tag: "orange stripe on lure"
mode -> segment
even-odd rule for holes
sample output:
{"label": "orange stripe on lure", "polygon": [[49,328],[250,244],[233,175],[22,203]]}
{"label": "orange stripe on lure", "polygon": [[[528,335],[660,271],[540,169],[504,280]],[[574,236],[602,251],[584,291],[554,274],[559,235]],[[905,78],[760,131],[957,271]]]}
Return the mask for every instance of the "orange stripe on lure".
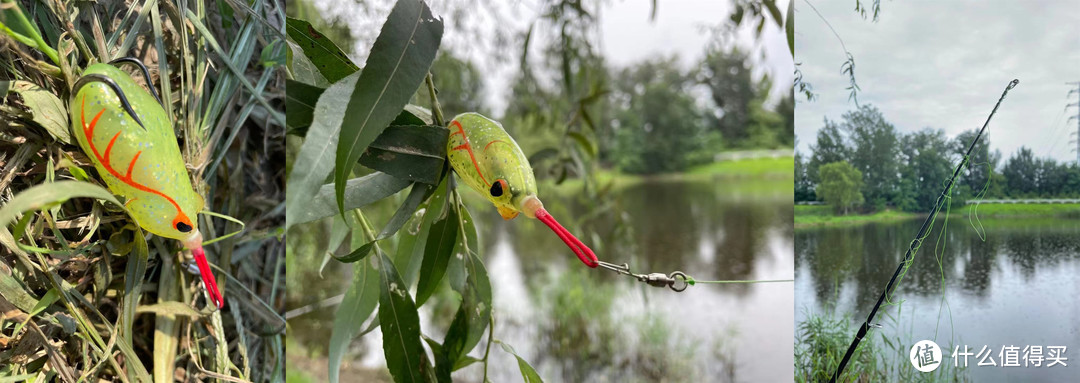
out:
{"label": "orange stripe on lure", "polygon": [[[74,136],[112,192],[126,200],[125,206],[139,226],[156,235],[179,240],[187,248],[191,250],[199,269],[200,275],[214,304],[220,309],[224,303],[202,247],[202,235],[198,230],[196,216],[203,208],[203,200],[194,190],[180,152],[173,126],[155,93],[151,94],[141,87],[126,73],[109,64],[94,64],[87,68],[74,87],[69,108]],[[128,62],[137,64],[142,70],[148,84],[152,84],[145,66],[134,59],[121,59],[113,62]]]}
{"label": "orange stripe on lure", "polygon": [[536,218],[549,227],[587,266],[595,268],[600,264],[593,251],[561,225],[546,211],[538,198],[535,177],[527,158],[514,140],[498,122],[476,113],[466,113],[456,116],[450,123],[450,133],[447,147],[449,160],[456,173],[471,187],[482,194],[493,203],[502,217],[508,221],[523,211],[528,218]]}

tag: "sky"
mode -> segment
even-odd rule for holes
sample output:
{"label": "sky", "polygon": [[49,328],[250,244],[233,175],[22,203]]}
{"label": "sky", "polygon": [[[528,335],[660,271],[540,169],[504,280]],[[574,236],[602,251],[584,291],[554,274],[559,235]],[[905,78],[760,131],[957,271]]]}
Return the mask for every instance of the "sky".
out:
{"label": "sky", "polygon": [[[602,0],[599,48],[611,66],[619,69],[655,56],[679,55],[685,69],[702,56],[710,36],[704,29],[727,19],[731,6],[727,1],[705,0],[660,1],[655,22],[649,20],[652,0]],[[515,40],[501,41],[492,38],[496,32],[525,31],[538,16],[541,7],[537,0],[481,0],[482,6],[472,6],[476,1],[429,1],[435,14],[443,17],[446,24],[442,47],[471,58],[486,75],[486,101],[498,116],[508,103],[513,76],[517,72],[521,43]],[[389,0],[372,1],[361,5],[352,1],[330,0],[312,0],[327,15],[335,15],[351,26],[353,35],[356,39],[352,57],[361,67],[369,50],[394,2]],[[794,77],[794,66],[783,31],[771,23],[764,30],[763,39],[758,43],[749,30],[743,30],[735,35],[735,44],[745,48],[756,47],[766,53],[758,76],[768,73],[774,84],[790,84]],[[544,35],[534,32],[529,59],[539,59],[540,47],[544,45]],[[775,102],[781,95],[782,90],[775,86],[770,101]],[[787,1],[779,0],[780,9],[786,10]]]}
{"label": "sky", "polygon": [[[844,45],[855,58],[860,104],[874,104],[902,134],[928,128],[943,129],[949,137],[981,127],[1009,81],[1019,79],[1020,83],[1006,98],[988,128],[991,148],[999,150],[1007,159],[1022,146],[1032,149],[1035,155],[1065,161],[1076,161],[1069,134],[1077,131],[1077,120],[1068,121],[1069,116],[1078,114],[1075,106],[1066,110],[1066,104],[1079,102],[1077,93],[1066,99],[1070,86],[1065,83],[1080,81],[1080,1],[882,1],[879,21],[865,20],[853,10],[853,1],[797,1],[796,5],[796,60],[806,82],[811,83],[818,97],[814,102],[797,95],[796,122],[797,149],[806,155],[825,119],[839,121],[845,112],[856,108],[848,98],[848,77],[840,71],[845,60]],[[827,20],[843,41],[843,45],[822,19]]]}

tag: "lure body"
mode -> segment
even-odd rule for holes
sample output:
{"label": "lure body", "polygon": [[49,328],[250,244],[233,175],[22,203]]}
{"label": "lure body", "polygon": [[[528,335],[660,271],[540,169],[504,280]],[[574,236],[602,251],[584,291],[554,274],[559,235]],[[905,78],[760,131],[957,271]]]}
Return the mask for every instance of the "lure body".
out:
{"label": "lure body", "polygon": [[99,74],[112,79],[121,89],[141,122],[142,126],[124,109],[117,93],[105,83],[95,82],[83,86],[74,96],[72,107],[72,129],[77,140],[113,193],[124,198],[126,207],[140,226],[157,235],[184,241],[197,231],[195,216],[202,208],[202,200],[193,189],[181,155],[172,125],[162,107],[126,73],[110,65],[96,64],[88,67],[84,75]]}
{"label": "lure body", "polygon": [[523,199],[527,196],[537,194],[536,183],[532,168],[523,152],[514,140],[503,128],[501,124],[477,113],[467,113],[456,116],[450,123],[450,134],[447,147],[449,161],[457,173],[470,187],[484,195],[494,204],[504,219],[511,219],[517,216]]}
{"label": "lure body", "polygon": [[528,218],[536,218],[543,222],[571,248],[581,261],[590,267],[598,266],[597,258],[590,249],[557,222],[544,208],[537,196],[537,188],[533,170],[522,150],[513,139],[503,128],[501,124],[477,113],[465,113],[457,116],[449,123],[450,132],[447,148],[449,162],[455,171],[468,185],[491,201],[505,220],[513,219],[522,211]]}
{"label": "lure body", "polygon": [[72,125],[72,133],[112,192],[125,200],[125,206],[139,226],[156,235],[179,240],[192,251],[200,267],[200,273],[218,307],[223,305],[211,272],[202,250],[202,237],[198,230],[196,216],[203,208],[203,199],[193,190],[171,122],[165,111],[153,96],[135,82],[127,73],[109,64],[95,64],[88,67],[74,87],[69,109]]}

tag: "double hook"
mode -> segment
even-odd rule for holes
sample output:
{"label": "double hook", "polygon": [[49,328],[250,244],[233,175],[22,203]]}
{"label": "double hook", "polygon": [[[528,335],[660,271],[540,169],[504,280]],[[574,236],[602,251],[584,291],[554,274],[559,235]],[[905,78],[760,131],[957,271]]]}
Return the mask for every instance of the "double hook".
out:
{"label": "double hook", "polygon": [[616,273],[631,276],[640,281],[655,287],[667,287],[676,292],[683,292],[689,285],[687,275],[680,271],[675,271],[667,275],[661,273],[637,274],[630,271],[628,264],[617,265],[599,260],[599,267],[616,272]]}

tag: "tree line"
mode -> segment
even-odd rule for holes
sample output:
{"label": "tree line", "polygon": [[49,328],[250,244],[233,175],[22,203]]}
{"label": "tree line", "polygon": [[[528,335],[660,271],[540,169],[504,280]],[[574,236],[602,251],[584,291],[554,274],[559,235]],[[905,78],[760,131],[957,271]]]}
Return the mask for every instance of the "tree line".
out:
{"label": "tree line", "polygon": [[[900,133],[873,105],[864,105],[845,113],[839,121],[825,119],[808,156],[797,152],[795,162],[795,201],[825,201],[841,213],[855,210],[869,212],[892,208],[913,212],[930,211],[956,166],[962,159],[977,130],[966,131],[950,139],[941,129],[926,128],[912,133]],[[999,150],[990,151],[991,132],[979,139],[951,195],[954,204],[978,197],[989,198],[1080,198],[1080,166],[1073,162],[1058,162],[1051,158],[1037,158],[1031,149],[1022,147],[1003,161]]]}

